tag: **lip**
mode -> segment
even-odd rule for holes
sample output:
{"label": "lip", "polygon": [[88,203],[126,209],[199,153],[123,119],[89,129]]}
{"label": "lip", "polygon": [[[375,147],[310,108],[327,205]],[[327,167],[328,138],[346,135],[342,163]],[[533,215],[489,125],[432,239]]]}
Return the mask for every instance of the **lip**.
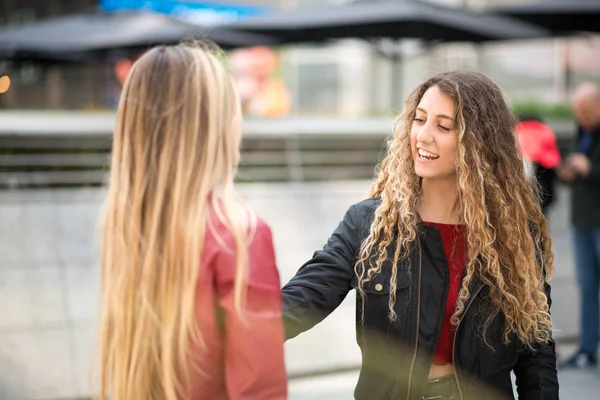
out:
{"label": "lip", "polygon": [[[417,147],[417,150],[415,156],[416,161],[427,164],[427,163],[431,163],[437,161],[437,159],[431,160],[420,157],[419,153],[419,149],[426,151],[428,151],[424,149],[419,147]],[[432,153],[431,151],[430,153]]]}
{"label": "lip", "polygon": [[438,159],[434,160],[430,160],[422,158],[417,154],[416,159],[417,162],[426,164],[435,162]]}

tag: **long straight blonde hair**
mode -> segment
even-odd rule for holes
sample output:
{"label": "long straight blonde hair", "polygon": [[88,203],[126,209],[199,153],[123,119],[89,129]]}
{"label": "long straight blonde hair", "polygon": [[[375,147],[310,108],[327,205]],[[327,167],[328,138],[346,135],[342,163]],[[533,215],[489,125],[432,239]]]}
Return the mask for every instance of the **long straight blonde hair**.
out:
{"label": "long straight blonde hair", "polygon": [[235,291],[236,307],[240,312],[245,297],[247,268],[247,245],[254,221],[238,199],[233,188],[233,178],[239,155],[241,114],[239,100],[232,77],[215,52],[206,46],[182,44],[151,49],[135,63],[126,81],[119,106],[114,137],[109,186],[102,222],[102,300],[100,338],[100,400],[173,400],[187,398],[186,389],[190,383],[190,372],[194,369],[192,349],[203,344],[197,322],[196,291],[205,233],[211,227],[210,215],[215,215],[235,237],[237,256]]}

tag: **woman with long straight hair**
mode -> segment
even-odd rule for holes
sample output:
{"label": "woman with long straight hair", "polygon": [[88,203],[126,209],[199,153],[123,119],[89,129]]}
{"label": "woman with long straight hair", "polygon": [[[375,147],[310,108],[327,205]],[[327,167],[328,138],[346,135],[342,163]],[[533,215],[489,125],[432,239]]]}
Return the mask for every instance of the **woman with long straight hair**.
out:
{"label": "woman with long straight hair", "polygon": [[322,320],[337,307],[352,288],[357,290],[357,340],[362,352],[362,368],[354,394],[357,400],[481,400],[514,398],[510,371],[516,374],[516,389],[521,400],[558,400],[558,387],[550,308],[550,287],[547,281],[553,270],[554,261],[549,230],[530,181],[526,178],[523,163],[513,131],[516,121],[499,87],[486,77],[476,72],[456,71],[437,75],[419,85],[407,99],[402,115],[397,119],[388,149],[368,199],[351,207],[322,250],[316,252],[283,289],[286,332],[288,338],[294,337]]}
{"label": "woman with long straight hair", "polygon": [[100,339],[100,400],[154,400],[287,399],[287,387],[283,356],[283,326],[281,320],[281,295],[270,229],[239,201],[233,186],[234,173],[240,156],[241,126],[240,104],[233,80],[217,51],[199,45],[182,44],[151,49],[135,63],[126,81],[118,109],[113,145],[110,178],[102,226],[102,301]]}

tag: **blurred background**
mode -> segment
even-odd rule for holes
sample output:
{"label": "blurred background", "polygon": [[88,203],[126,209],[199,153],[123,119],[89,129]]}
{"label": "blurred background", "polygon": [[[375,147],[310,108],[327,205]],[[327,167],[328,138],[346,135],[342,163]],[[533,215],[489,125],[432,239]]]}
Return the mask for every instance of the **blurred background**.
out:
{"label": "blurred background", "polygon": [[[236,77],[245,112],[243,155],[238,179],[241,195],[273,229],[282,283],[286,282],[327,238],[350,205],[364,198],[388,134],[405,98],[416,85],[433,73],[456,68],[478,70],[500,83],[516,113],[540,117],[553,129],[563,156],[571,146],[576,126],[569,101],[574,88],[583,81],[600,81],[600,0],[447,0],[429,1],[407,0],[205,0],[0,0],[0,305],[0,399],[83,399],[92,396],[95,333],[99,299],[98,242],[97,221],[103,198],[115,111],[123,83],[134,60],[149,46],[196,38],[214,41],[227,51],[227,61]],[[285,345],[291,399],[351,399],[361,358],[354,337],[354,293],[323,323]],[[557,262],[553,287],[555,336],[561,353],[569,352],[578,337],[578,312],[568,220],[569,192],[559,185],[557,201],[549,213]],[[560,372],[563,399],[595,398],[600,388],[600,371]]]}

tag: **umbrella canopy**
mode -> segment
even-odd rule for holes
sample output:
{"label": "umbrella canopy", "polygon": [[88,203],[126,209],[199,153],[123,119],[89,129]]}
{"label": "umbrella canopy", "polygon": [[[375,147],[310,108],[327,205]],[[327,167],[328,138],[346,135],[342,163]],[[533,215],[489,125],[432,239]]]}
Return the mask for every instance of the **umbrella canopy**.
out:
{"label": "umbrella canopy", "polygon": [[258,44],[277,44],[273,39],[260,35],[236,32],[220,28],[209,29],[190,24],[158,13],[139,12],[98,13],[84,13],[49,19],[14,28],[0,29],[0,58],[80,58],[85,58],[96,52],[113,49],[136,48],[159,44],[175,43],[187,39],[208,39],[225,48],[243,47]]}
{"label": "umbrella canopy", "polygon": [[600,0],[548,0],[495,8],[495,12],[541,26],[556,33],[560,33],[578,31],[600,32]]}
{"label": "umbrella canopy", "polygon": [[500,40],[543,37],[549,34],[546,30],[523,22],[496,15],[470,12],[466,10],[441,6],[419,1],[403,0],[374,0],[370,1],[302,8],[291,12],[278,12],[265,16],[250,18],[228,26],[233,29],[273,36],[284,43],[293,43],[319,41],[335,38],[355,37],[360,38],[416,38],[432,41],[462,41],[477,42],[491,40]]}

